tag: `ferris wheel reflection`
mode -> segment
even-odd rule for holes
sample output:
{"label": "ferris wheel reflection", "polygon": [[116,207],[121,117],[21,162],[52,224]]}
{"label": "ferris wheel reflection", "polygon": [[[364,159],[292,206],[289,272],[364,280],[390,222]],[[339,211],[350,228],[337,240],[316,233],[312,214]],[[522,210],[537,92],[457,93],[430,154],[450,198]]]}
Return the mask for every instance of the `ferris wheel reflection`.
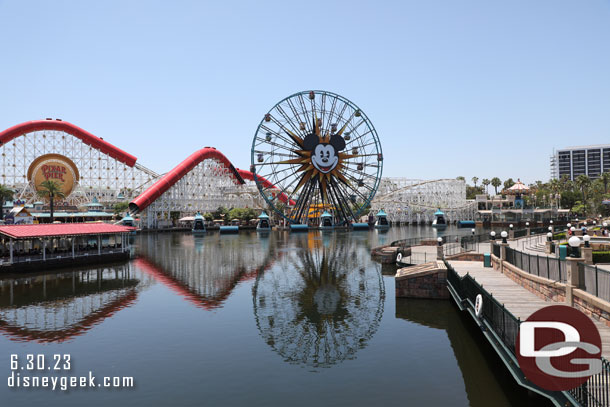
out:
{"label": "ferris wheel reflection", "polygon": [[385,289],[379,266],[371,263],[367,251],[354,244],[348,234],[338,245],[336,235],[330,240],[327,235],[318,236],[311,233],[296,242],[293,247],[285,248],[285,255],[274,266],[258,275],[253,288],[253,303],[255,319],[261,335],[267,344],[288,362],[318,368],[330,367],[342,361],[355,358],[357,351],[365,347],[378,328],[383,312]]}

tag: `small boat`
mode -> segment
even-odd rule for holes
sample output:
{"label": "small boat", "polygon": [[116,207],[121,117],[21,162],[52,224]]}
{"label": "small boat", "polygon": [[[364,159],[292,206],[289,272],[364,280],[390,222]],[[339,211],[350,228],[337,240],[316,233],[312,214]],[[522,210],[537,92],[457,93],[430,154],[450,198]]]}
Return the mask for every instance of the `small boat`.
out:
{"label": "small boat", "polygon": [[268,215],[267,215],[265,211],[263,211],[258,217],[258,221],[257,225],[256,230],[260,232],[266,231],[270,231],[271,230],[270,219]]}
{"label": "small boat", "polygon": [[329,212],[325,211],[324,211],[322,215],[320,216],[321,220],[319,227],[320,229],[325,230],[330,230],[334,228],[332,221],[332,216]]}
{"label": "small boat", "polygon": [[432,226],[438,229],[443,229],[447,227],[447,222],[445,216],[445,214],[439,208],[434,214],[435,218],[433,221]]}
{"label": "small boat", "polygon": [[203,216],[198,212],[197,212],[194,218],[192,232],[194,234],[201,234],[206,232],[205,224],[205,220]]}
{"label": "small boat", "polygon": [[377,220],[375,223],[375,228],[378,229],[387,229],[390,227],[389,223],[387,219],[387,214],[381,209],[376,215]]}

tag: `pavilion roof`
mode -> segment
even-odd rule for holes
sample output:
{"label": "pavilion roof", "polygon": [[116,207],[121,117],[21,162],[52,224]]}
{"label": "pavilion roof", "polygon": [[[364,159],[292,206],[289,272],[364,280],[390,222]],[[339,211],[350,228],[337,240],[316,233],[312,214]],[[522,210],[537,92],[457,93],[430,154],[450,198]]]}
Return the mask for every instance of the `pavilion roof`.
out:
{"label": "pavilion roof", "polygon": [[74,236],[125,233],[133,231],[136,228],[103,223],[64,223],[62,224],[44,224],[22,225],[0,225],[0,235],[11,238],[18,239],[45,237]]}

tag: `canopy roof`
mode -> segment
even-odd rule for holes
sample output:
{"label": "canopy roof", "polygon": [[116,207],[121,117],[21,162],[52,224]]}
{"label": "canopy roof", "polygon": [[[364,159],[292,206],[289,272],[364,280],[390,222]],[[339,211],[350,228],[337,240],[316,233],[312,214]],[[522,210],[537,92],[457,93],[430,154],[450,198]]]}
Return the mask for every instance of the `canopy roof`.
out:
{"label": "canopy roof", "polygon": [[320,216],[323,217],[331,217],[332,219],[332,215],[327,211],[324,211],[322,215]]}
{"label": "canopy roof", "polygon": [[385,212],[382,208],[376,215],[377,217],[382,216],[383,216],[387,217],[387,213],[385,213]]}
{"label": "canopy roof", "polygon": [[444,216],[444,213],[439,209],[433,214],[436,216]]}
{"label": "canopy roof", "polygon": [[516,183],[511,187],[506,190],[505,189],[505,193],[512,194],[521,194],[528,193],[530,192],[530,188],[524,184],[518,179]]}
{"label": "canopy roof", "polygon": [[269,217],[264,210],[258,217],[258,219],[268,219]]}
{"label": "canopy roof", "polygon": [[45,224],[23,225],[0,225],[0,235],[11,238],[20,239],[43,237],[71,236],[109,234],[126,233],[134,230],[136,228],[117,225],[102,223],[61,223],[59,224]]}

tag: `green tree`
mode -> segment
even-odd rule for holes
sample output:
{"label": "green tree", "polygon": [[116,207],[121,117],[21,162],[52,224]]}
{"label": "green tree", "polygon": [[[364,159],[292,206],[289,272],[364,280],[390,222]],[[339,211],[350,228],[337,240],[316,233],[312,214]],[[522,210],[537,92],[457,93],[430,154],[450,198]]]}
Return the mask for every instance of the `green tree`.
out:
{"label": "green tree", "polygon": [[504,181],[503,185],[505,190],[506,190],[512,187],[512,186],[516,184],[512,178],[510,178],[505,181]]}
{"label": "green tree", "polygon": [[461,176],[459,176],[455,178],[457,179],[455,180],[465,181],[465,177]]}
{"label": "green tree", "polygon": [[591,185],[591,179],[587,176],[585,174],[581,174],[576,178],[575,183],[577,187],[580,191],[582,195],[582,204],[585,208],[585,212],[584,215],[586,215],[587,200],[586,199],[587,192]]}
{"label": "green tree", "polygon": [[485,193],[488,193],[488,186],[490,185],[491,181],[489,179],[485,178],[482,181],[482,185],[483,185],[485,189]]}
{"label": "green tree", "polygon": [[50,180],[46,180],[40,183],[38,188],[42,188],[37,192],[39,196],[44,197],[49,199],[50,205],[50,222],[53,223],[54,221],[54,198],[66,198],[59,184]]}
{"label": "green tree", "polygon": [[607,194],[608,192],[608,185],[610,182],[610,172],[605,172],[601,174],[600,178],[602,183],[603,183],[604,189],[604,194]]}
{"label": "green tree", "polygon": [[0,185],[0,203],[1,201],[0,213],[3,220],[4,218],[4,205],[7,200],[12,200],[14,192],[14,191],[4,185]]}
{"label": "green tree", "polygon": [[491,185],[495,188],[495,193],[497,196],[498,192],[497,188],[502,185],[502,181],[497,177],[493,177],[495,178],[492,178],[491,183],[490,181]]}
{"label": "green tree", "polygon": [[475,188],[477,187],[477,183],[479,180],[479,178],[475,176],[471,178],[471,179],[473,183]]}
{"label": "green tree", "polygon": [[129,207],[129,203],[127,202],[118,202],[113,206],[113,210],[115,215],[120,215],[126,212],[128,212],[127,211]]}
{"label": "green tree", "polygon": [[214,219],[214,215],[212,213],[208,212],[202,214],[206,221],[213,221]]}

